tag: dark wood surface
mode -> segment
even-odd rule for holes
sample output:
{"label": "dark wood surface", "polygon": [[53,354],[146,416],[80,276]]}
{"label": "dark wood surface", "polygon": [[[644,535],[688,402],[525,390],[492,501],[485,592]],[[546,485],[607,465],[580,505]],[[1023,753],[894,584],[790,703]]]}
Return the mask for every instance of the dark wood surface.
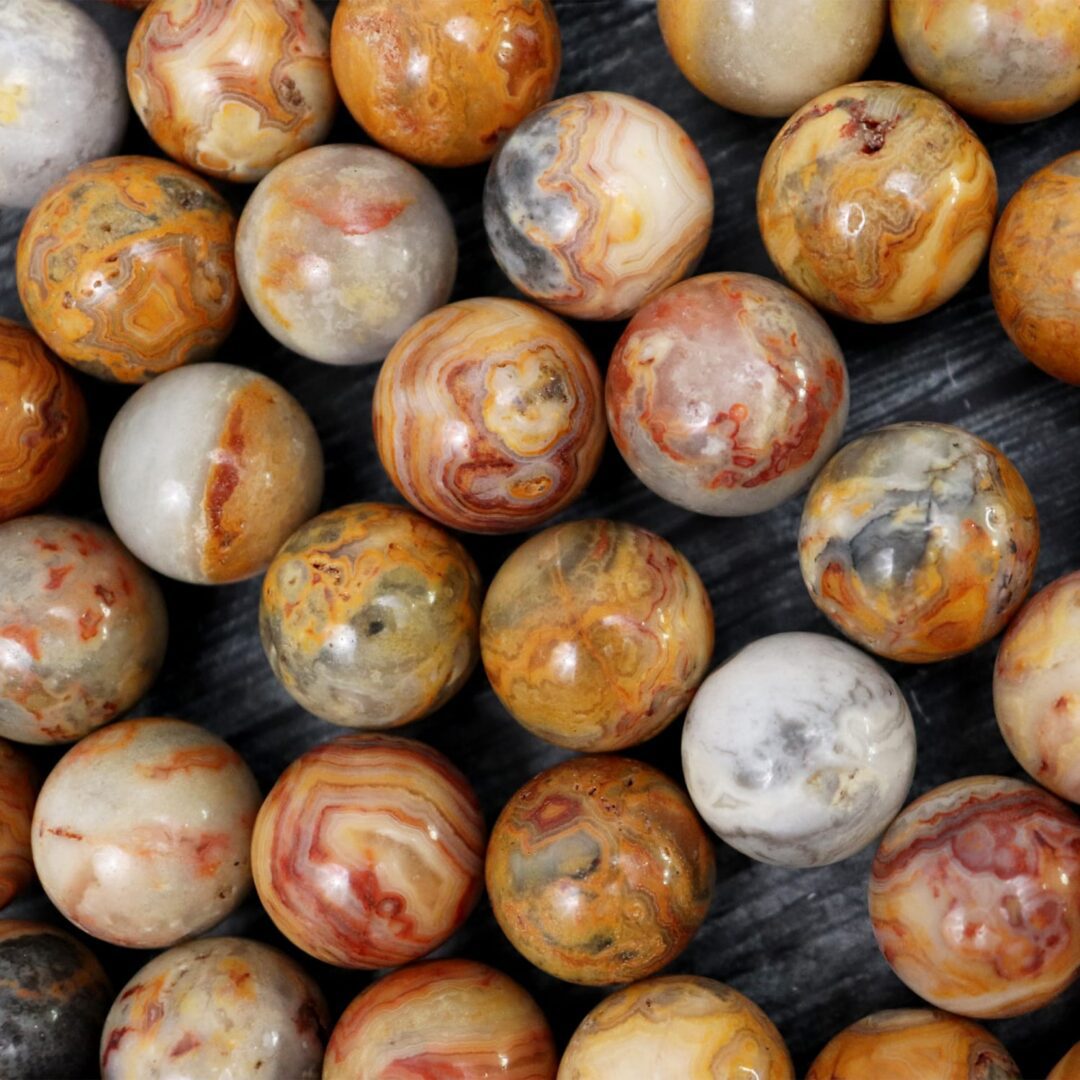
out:
{"label": "dark wood surface", "polygon": [[[1036,588],[1080,566],[1080,392],[1049,379],[1023,360],[1006,338],[990,305],[985,266],[953,301],[929,316],[894,327],[867,327],[830,319],[844,349],[853,383],[849,437],[897,419],[953,422],[999,445],[1018,465],[1037,499],[1044,534]],[[722,979],[754,998],[779,1025],[801,1075],[826,1041],[844,1026],[873,1010],[914,1005],[918,1001],[893,975],[874,945],[865,899],[872,850],[827,869],[790,871],[757,864],[717,842],[719,878],[708,922],[672,969]],[[695,92],[670,61],[659,35],[652,0],[556,0],[566,55],[559,94],[599,88],[635,94],[668,111],[690,132],[709,163],[716,191],[716,224],[701,269],[751,271],[775,277],[756,227],[754,196],[759,164],[781,121],[759,121],[727,112]],[[291,759],[341,730],[304,713],[275,682],[259,645],[256,622],[259,583],[211,589],[164,583],[171,621],[171,639],[164,674],[132,715],[170,714],[203,724],[224,736],[246,757],[265,791]],[[758,636],[785,630],[830,630],[807,596],[798,571],[795,544],[801,498],[759,517],[728,521],[697,516],[661,502],[635,480],[609,443],[600,474],[568,517],[604,516],[632,521],[661,533],[683,551],[703,576],[716,610],[718,661]],[[370,498],[401,502],[379,465],[371,434],[370,403],[377,368],[332,368],[298,358],[277,345],[246,312],[218,359],[265,371],[299,397],[317,426],[328,458],[325,508]],[[990,696],[996,641],[961,659],[934,666],[889,665],[911,704],[920,743],[913,796],[947,780],[983,772],[1023,775],[998,735]],[[509,719],[479,672],[447,708],[401,732],[442,748],[472,779],[490,824],[509,795],[534,773],[568,755],[528,734]],[[561,1045],[604,991],[566,986],[538,972],[514,953],[484,903],[439,955],[467,955],[501,967],[529,988],[545,1008]],[[462,251],[455,298],[514,293],[487,251],[479,210],[484,168],[429,173],[453,212]],[[974,124],[994,158],[1004,204],[1030,172],[1080,146],[1080,106],[1056,117],[1019,128]],[[1030,1078],[1043,1077],[1080,1034],[1080,983],[1050,1006],[1025,1017],[990,1024]],[[94,433],[85,461],[54,507],[102,521],[95,460],[107,423],[130,391],[80,378],[91,405]],[[13,280],[15,244],[23,215],[0,211],[0,315],[22,318]],[[372,979],[369,973],[340,971],[299,956],[327,992],[336,1015]],[[216,931],[251,935],[287,947],[253,898]],[[634,754],[679,777],[679,723]],[[521,538],[463,538],[488,579]],[[135,15],[91,0],[85,5],[123,49]],[[149,957],[91,942],[120,985]],[[604,366],[621,325],[579,325]],[[869,75],[909,81],[890,41],[886,41]],[[60,920],[38,890],[3,914]],[[133,115],[124,151],[157,153]],[[368,141],[343,111],[330,141]],[[47,768],[60,754],[41,750],[36,756]],[[249,189],[235,188],[229,193],[239,208]]]}

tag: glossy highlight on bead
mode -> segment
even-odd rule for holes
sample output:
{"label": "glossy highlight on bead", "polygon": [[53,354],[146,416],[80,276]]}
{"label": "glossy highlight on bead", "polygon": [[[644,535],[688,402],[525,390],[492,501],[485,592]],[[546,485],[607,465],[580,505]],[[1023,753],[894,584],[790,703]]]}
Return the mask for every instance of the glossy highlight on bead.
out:
{"label": "glossy highlight on bead", "polygon": [[949,782],[930,791],[907,807],[884,835],[871,869],[869,912],[880,949],[895,973],[917,994],[938,1007],[976,1018],[1002,1018],[1030,1012],[1057,997],[1080,973],[1080,819],[1065,804],[1034,785],[1002,777],[978,776]]}
{"label": "glossy highlight on bead", "polygon": [[97,160],[74,170],[52,187],[34,207],[20,234],[16,263],[18,292],[28,318],[49,347],[70,364],[94,377],[127,383],[143,383],[167,370],[209,358],[223,343],[237,318],[239,297],[234,256],[236,221],[225,199],[199,177],[178,165],[140,155]]}
{"label": "glossy highlight on bead", "polygon": [[799,556],[803,579],[816,606],[855,642],[889,659],[916,662],[943,660],[972,650],[997,635],[1023,601],[1031,584],[1039,551],[1039,527],[1035,504],[1024,480],[1010,460],[994,446],[952,425],[910,422],[875,430],[845,445],[822,470],[806,498],[799,535]]}
{"label": "glossy highlight on bead", "polygon": [[226,5],[202,0],[157,0],[152,10],[139,21],[129,42],[126,65],[128,88],[135,111],[155,142],[171,157],[204,174],[226,181],[255,182],[286,158],[324,140],[335,114],[337,95],[330,67],[329,25],[314,0],[231,0]]}
{"label": "glossy highlight on bead", "polygon": [[656,736],[684,710],[705,674],[713,652],[713,612],[706,589],[691,564],[662,537],[628,524],[587,519],[554,526],[527,541],[508,558],[491,582],[482,611],[480,629],[481,658],[494,691],[513,718],[542,739],[580,751],[619,750]]}
{"label": "glossy highlight on bead", "polygon": [[479,533],[504,533],[534,528],[573,503],[596,473],[605,441],[601,378],[588,348],[568,325],[544,310],[511,299],[477,298],[446,306],[421,319],[399,339],[382,365],[372,405],[376,448],[393,484],[413,506],[450,528]]}
{"label": "glossy highlight on bead", "polygon": [[566,981],[587,985],[607,985],[632,981],[652,975],[682,952],[705,919],[716,875],[712,846],[687,797],[669,778],[651,766],[622,757],[593,755],[570,759],[534,777],[511,797],[493,828],[486,861],[486,881],[494,916],[514,947],[541,970]]}
{"label": "glossy highlight on bead", "polygon": [[394,966],[418,959],[442,944],[468,917],[480,896],[486,832],[479,804],[465,777],[441,754],[421,742],[381,735],[349,735],[311,749],[285,770],[259,811],[252,844],[253,869],[259,898],[276,926],[296,945],[322,961],[349,968],[372,969]]}

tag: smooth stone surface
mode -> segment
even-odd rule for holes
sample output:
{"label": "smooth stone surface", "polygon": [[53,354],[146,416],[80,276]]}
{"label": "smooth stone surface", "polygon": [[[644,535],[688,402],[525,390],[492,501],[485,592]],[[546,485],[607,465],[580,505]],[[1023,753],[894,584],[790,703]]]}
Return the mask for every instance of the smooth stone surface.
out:
{"label": "smooth stone surface", "polygon": [[1012,462],[997,448],[959,428],[935,423],[900,423],[868,433],[844,446],[822,470],[806,498],[799,533],[799,559],[804,581],[814,603],[842,631],[860,645],[890,659],[921,662],[950,659],[990,640],[1003,628],[1024,599],[1032,581],[1040,545],[1038,517],[1030,491]]}
{"label": "smooth stone surface", "polygon": [[266,331],[291,350],[311,359],[331,364],[352,365],[381,361],[399,336],[423,315],[448,301],[458,265],[454,226],[442,198],[429,181],[411,165],[380,149],[364,146],[333,145],[306,150],[280,165],[260,182],[241,215],[236,244],[237,267],[244,298]]}
{"label": "smooth stone surface", "polygon": [[457,541],[421,516],[399,507],[367,502],[323,513],[305,524],[284,543],[268,569],[263,585],[259,616],[260,637],[272,669],[285,688],[308,712],[347,727],[378,729],[400,726],[436,710],[459,690],[479,660],[478,630],[482,583],[474,561]]}
{"label": "smooth stone surface", "polygon": [[215,925],[242,902],[251,885],[249,848],[260,792],[243,758],[217,736],[196,725],[177,720],[152,718],[121,721],[86,737],[65,755],[47,778],[37,801],[32,826],[33,859],[44,891],[61,913],[88,934],[127,948],[160,948],[174,945]]}
{"label": "smooth stone surface", "polygon": [[920,89],[892,82],[866,82],[841,86],[807,102],[781,129],[762,162],[757,191],[758,224],[772,262],[790,285],[823,310],[867,323],[892,323],[922,316],[950,300],[974,275],[990,243],[997,206],[998,189],[994,167],[985,147],[961,118],[936,97]]}
{"label": "smooth stone surface", "polygon": [[258,897],[275,925],[293,944],[324,962],[348,968],[371,969],[395,966],[419,959],[446,941],[465,922],[481,895],[486,829],[476,797],[464,775],[442,754],[414,740],[378,735],[348,735],[309,750],[285,770],[260,809],[252,843],[252,861]]}
{"label": "smooth stone surface", "polygon": [[55,1080],[59,1077],[95,1076],[97,1042],[112,995],[111,985],[98,959],[75,938],[47,924],[5,918],[0,921],[0,1075],[16,1080]]}
{"label": "smooth stone surface", "polygon": [[32,816],[40,784],[38,771],[28,758],[8,741],[0,739],[0,909],[4,908],[30,885],[35,876],[32,858],[30,837]]}
{"label": "smooth stone surface", "polygon": [[708,274],[674,285],[636,313],[615,347],[606,375],[606,410],[615,444],[637,477],[663,499],[699,513],[723,516],[757,514],[773,508],[805,487],[835,450],[846,422],[849,402],[847,373],[840,347],[826,323],[805,300],[779,283],[749,273]]}
{"label": "smooth stone surface", "polygon": [[1051,116],[1080,100],[1080,7],[1072,0],[1038,0],[1034,3],[1018,3],[1013,0],[893,0],[890,11],[893,35],[903,58],[919,82],[960,110],[984,120],[1000,123],[1025,123]]}
{"label": "smooth stone surface", "polygon": [[517,123],[551,99],[560,72],[561,46],[557,16],[548,0],[453,0],[342,0],[335,12],[332,42],[334,74],[346,106],[375,142],[417,163],[442,167],[471,165],[487,160]]}
{"label": "smooth stone surface", "polygon": [[99,465],[100,495],[111,525],[128,547],[154,570],[179,580],[199,584],[219,584],[241,580],[263,571],[284,540],[319,508],[323,487],[323,453],[313,424],[298,402],[277,383],[247,368],[215,363],[182,369],[159,378],[132,395],[116,415],[104,440]]}
{"label": "smooth stone surface", "polygon": [[163,664],[168,636],[168,617],[158,584],[108,530],[86,521],[49,515],[21,517],[0,526],[0,735],[26,744],[70,743],[128,710],[150,688]]}
{"label": "smooth stone surface", "polygon": [[86,374],[112,381],[141,384],[168,370],[208,358],[220,347],[236,322],[239,295],[233,254],[236,220],[227,202],[199,176],[173,163],[138,155],[101,159],[75,169],[51,188],[28,216],[18,243],[16,267],[19,295],[28,318],[46,343],[62,358]]}
{"label": "smooth stone surface", "polygon": [[1015,617],[1000,645],[993,675],[994,708],[1001,733],[1016,759],[1038,783],[1071,802],[1080,803],[1080,571],[1055,580],[1034,596]]}
{"label": "smooth stone surface", "polygon": [[695,570],[679,552],[659,536],[629,524],[607,521],[574,521],[552,527],[526,541],[503,564],[491,582],[481,611],[480,654],[491,686],[513,718],[541,739],[580,751],[622,750],[656,736],[684,710],[706,672],[714,643],[712,608]]}
{"label": "smooth stone surface", "polygon": [[631,982],[654,974],[684,951],[701,924],[710,904],[716,874],[712,846],[688,799],[674,782],[650,765],[611,755],[573,757],[534,777],[511,797],[492,830],[486,858],[486,883],[494,916],[514,947],[542,971],[568,982],[594,986]]}
{"label": "smooth stone surface", "polygon": [[1034,785],[1003,777],[979,776],[956,780],[929,791],[909,805],[886,832],[875,857],[870,880],[869,911],[880,950],[898,977],[929,1003],[950,1011],[979,1018],[1006,1018],[1040,1008],[1062,993],[1080,974],[1080,818],[1062,802]]}
{"label": "smooth stone surface", "polygon": [[283,160],[322,141],[330,130],[338,100],[330,65],[329,24],[314,0],[231,0],[226,5],[185,0],[158,0],[152,12],[138,22],[129,44],[126,63],[127,85],[136,113],[156,143],[171,157],[211,177],[240,182],[256,182]]}
{"label": "smooth stone surface", "polygon": [[995,231],[990,254],[990,287],[994,305],[1005,331],[1025,357],[1048,374],[1071,384],[1080,384],[1080,150],[1053,161],[1027,179],[1007,205]]}
{"label": "smooth stone surface", "polygon": [[131,978],[112,1005],[99,1040],[102,1080],[240,1080],[247,1077],[263,1080],[319,1080],[330,1018],[324,997],[314,982],[298,965],[277,950],[257,942],[233,937],[219,937],[196,940],[157,955]]}
{"label": "smooth stone surface", "polygon": [[1077,1043],[1054,1068],[1047,1080],[1076,1080],[1080,1075],[1080,1043]]}
{"label": "smooth stone surface", "polygon": [[362,993],[348,1006],[335,1028],[328,1047],[322,1080],[354,1080],[358,1077],[403,1077],[416,1073],[418,1064],[423,1076],[482,1080],[487,1077],[503,1080],[554,1080],[558,1057],[548,1022],[527,992],[501,972],[469,959],[444,959],[415,964],[387,975]]}
{"label": "smooth stone surface", "polygon": [[128,118],[128,104],[119,57],[103,30],[78,4],[60,0],[5,0],[0,7],[0,207],[29,208],[56,182],[77,165],[113,154],[123,138]]}
{"label": "smooth stone surface", "polygon": [[569,325],[543,309],[506,298],[477,298],[442,307],[416,323],[398,340],[381,368],[373,404],[374,439],[382,462],[395,486],[414,507],[450,528],[479,533],[505,533],[535,528],[576,500],[597,471],[606,440],[601,377],[590,352]]}
{"label": "smooth stone surface", "polygon": [[753,858],[783,866],[821,866],[850,857],[882,833],[906,801],[917,759],[915,732],[909,708],[897,684],[879,664],[849,644],[819,634],[783,633],[761,639],[744,647],[704,681],[689,707],[682,737],[682,760],[688,790],[700,814],[725,842]]}
{"label": "smooth stone surface", "polygon": [[716,103],[739,112],[762,117],[787,117],[816,95],[860,77],[882,41],[888,0],[657,0],[659,24],[670,54],[686,78]]}
{"label": "smooth stone surface", "polygon": [[[1001,329],[980,274],[954,300],[927,317],[884,330],[840,320],[831,323],[850,369],[852,406],[847,439],[904,418],[956,423],[1001,447],[1027,479],[1045,524],[1036,587],[1080,567],[1080,469],[1076,468],[1077,395],[1021,359]],[[872,852],[813,871],[779,869],[750,859],[717,842],[718,886],[708,918],[675,969],[720,977],[759,1004],[780,1028],[801,1078],[829,1038],[870,1011],[918,1004],[879,956],[866,915],[866,886]],[[775,278],[755,224],[754,189],[760,163],[781,122],[749,118],[716,106],[691,86],[670,60],[657,26],[655,0],[556,1],[566,52],[560,95],[604,87],[655,102],[675,117],[699,146],[714,178],[718,211],[702,271],[743,270]],[[251,765],[265,791],[294,757],[336,731],[289,700],[274,678],[253,628],[258,582],[208,590],[165,584],[177,639],[166,668],[139,712],[192,717],[228,739]],[[674,507],[645,489],[610,446],[597,476],[567,516],[623,519],[659,533],[686,555],[701,575],[715,607],[719,661],[749,640],[785,630],[831,632],[804,588],[793,552],[802,499],[794,499],[760,517],[711,520]],[[314,420],[328,454],[326,509],[360,499],[401,502],[377,457],[368,421],[378,371],[316,365],[288,352],[245,315],[234,332],[228,357],[257,367],[294,394]],[[991,687],[996,643],[947,664],[889,666],[912,707],[921,747],[913,795],[971,771],[1023,775],[994,724]],[[489,823],[525,779],[568,755],[513,723],[479,674],[440,711],[404,730],[445,752],[469,774]],[[561,1048],[603,992],[561,983],[516,957],[485,904],[480,904],[449,950],[504,970],[529,990],[548,1017]],[[1032,171],[1080,147],[1080,111],[1075,107],[1036,125],[979,126],[1000,179],[1003,204]],[[462,270],[456,297],[514,295],[488,251],[478,209],[485,170],[470,168],[430,174],[454,215],[461,242]],[[1080,1002],[1080,982],[1051,1005],[992,1026],[1028,1078],[1044,1078],[1077,1039],[1073,1026]],[[21,318],[9,260],[22,217],[0,211],[0,313]],[[92,472],[83,468],[59,494],[56,511],[104,521]],[[368,981],[368,976],[304,960],[339,1014]],[[84,385],[91,403],[91,446],[98,442],[127,392],[95,381]],[[519,540],[480,537],[463,540],[488,582]],[[252,895],[224,929],[272,943],[281,940]],[[680,773],[678,724],[642,749],[644,758],[673,777]],[[108,29],[121,52],[136,17],[108,3],[91,0],[84,8]],[[623,326],[588,322],[577,327],[595,357],[606,361]],[[866,77],[910,80],[890,40],[885,40]],[[110,949],[103,958],[119,989],[141,964],[138,954]],[[23,918],[46,918],[47,903],[36,889],[15,900],[4,913]],[[342,108],[331,141],[361,141],[358,127]],[[153,152],[140,123],[132,122],[124,152]]]}
{"label": "smooth stone surface", "polygon": [[647,1077],[651,1080],[704,1080],[715,1077],[734,1080],[794,1080],[795,1072],[782,1039],[774,1024],[755,1003],[730,987],[711,979],[690,975],[675,975],[644,980],[618,991],[601,1001],[583,1020],[569,1042],[559,1067],[558,1080],[610,1080],[614,1077]]}
{"label": "smooth stone surface", "polygon": [[32,511],[53,496],[77,463],[86,442],[88,423],[86,403],[77,382],[32,330],[0,317],[0,522]]}
{"label": "smooth stone surface", "polygon": [[499,150],[488,174],[484,194],[484,223],[493,255],[511,282],[527,296],[563,315],[584,319],[620,320],[694,269],[706,245],[713,219],[714,202],[709,173],[695,144],[670,116],[644,101],[604,90],[564,97],[535,112],[521,124]]}
{"label": "smooth stone surface", "polygon": [[1022,1075],[1002,1044],[984,1028],[969,1020],[928,1009],[896,1009],[871,1014],[845,1029],[831,1039],[812,1064],[806,1080],[844,1080],[854,1077],[897,1080],[1022,1080]]}

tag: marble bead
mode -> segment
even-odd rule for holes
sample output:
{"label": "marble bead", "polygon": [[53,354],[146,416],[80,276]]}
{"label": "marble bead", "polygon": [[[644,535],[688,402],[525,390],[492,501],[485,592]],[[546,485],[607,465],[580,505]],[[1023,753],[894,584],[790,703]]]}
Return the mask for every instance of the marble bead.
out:
{"label": "marble bead", "polygon": [[327,1051],[323,1080],[354,1080],[359,1077],[442,1077],[464,1080],[555,1080],[558,1058],[549,1025],[532,997],[512,979],[490,967],[467,959],[446,959],[419,963],[396,971],[366,989],[348,1006],[334,1030]]}
{"label": "marble bead", "polygon": [[398,337],[419,318],[448,301],[457,268],[457,244],[451,215],[433,185],[411,165],[382,150],[369,146],[331,145],[306,150],[278,166],[260,182],[241,215],[235,248],[240,284],[248,304],[266,331],[289,349],[309,359],[337,365],[356,365],[382,360]]}
{"label": "marble bead", "polygon": [[1078,1042],[1053,1069],[1047,1080],[1076,1080],[1080,1075],[1080,1042]]}
{"label": "marble bead", "polygon": [[482,584],[477,566],[458,542],[421,516],[397,506],[365,502],[324,513],[304,525],[286,541],[269,567],[263,584],[259,621],[262,645],[276,677],[303,708],[328,721],[350,727],[374,729],[397,727],[435,711],[459,690],[479,660],[478,629]]}
{"label": "marble bead", "polygon": [[133,31],[127,54],[127,85],[136,113],[155,142],[174,159],[215,178],[243,182],[256,182],[283,160],[324,140],[336,113],[337,96],[330,65],[329,24],[314,0],[232,0],[227,4],[201,3],[196,0],[159,0]]}
{"label": "marble bead", "polygon": [[255,779],[241,757],[221,739],[201,727],[178,720],[153,718],[121,721],[87,736],[67,753],[48,776],[37,801],[32,826],[33,861],[46,894],[63,915],[87,933],[111,943],[132,948],[165,948],[209,929],[238,907],[252,884],[249,854],[252,827],[260,801]]}
{"label": "marble bead", "polygon": [[50,499],[72,471],[85,446],[88,422],[85,400],[75,380],[33,332],[9,320],[0,318],[0,522],[26,513]]}
{"label": "marble bead", "polygon": [[715,877],[713,847],[684,792],[662,773],[643,763],[609,754],[571,758],[535,776],[512,796],[493,827],[486,860],[486,882],[493,913],[511,944],[536,967],[561,980],[586,985],[606,985],[646,978],[676,958],[689,943],[708,913]]}
{"label": "marble bead", "polygon": [[224,341],[238,316],[238,293],[233,250],[236,221],[226,201],[202,179],[178,165],[148,157],[126,156],[94,161],[69,173],[48,191],[26,220],[18,243],[16,263],[17,290],[28,318],[42,338],[61,358],[90,376],[128,383],[142,383],[167,370],[210,357]]}
{"label": "marble bead", "polygon": [[615,348],[606,377],[607,415],[616,446],[636,476],[660,497],[697,513],[736,517],[770,510],[806,486],[835,449],[846,422],[849,400],[847,372],[840,347],[824,320],[801,297],[780,284],[750,273],[708,274],[677,284],[643,307],[630,322]]}
{"label": "marble bead", "polygon": [[168,632],[167,612],[157,583],[107,530],[83,520],[41,515],[15,519],[0,526],[0,736],[24,743],[63,743],[78,739],[132,707],[154,682],[164,658]]}
{"label": "marble bead", "polygon": [[712,609],[706,589],[690,563],[663,538],[633,525],[597,520],[559,524],[528,540],[506,560],[491,583],[481,613],[480,642],[482,661],[494,691],[513,718],[534,734],[559,746],[588,751],[624,749],[657,735],[685,709],[710,664],[714,638]]}
{"label": "marble bead", "polygon": [[748,1080],[795,1080],[791,1059],[776,1026],[753,1001],[717,980],[690,975],[651,978],[620,990],[607,997],[586,1016],[573,1035],[560,1064],[557,1080],[612,1080],[616,1077],[647,1077],[651,1080],[705,1080],[709,1078]]}
{"label": "marble bead", "polygon": [[[40,784],[37,770],[27,757],[6,740],[0,739],[0,910],[5,907],[29,886],[34,879],[30,836],[33,811]],[[0,1063],[3,1056],[0,1050]]]}
{"label": "marble bead", "polygon": [[127,125],[128,105],[120,62],[105,33],[79,4],[58,0],[6,0],[0,7],[0,207],[27,209],[34,205],[49,187],[78,165],[113,154],[119,146]]}
{"label": "marble bead", "polygon": [[549,0],[453,0],[342,0],[334,17],[332,44],[334,74],[348,110],[375,141],[405,158],[430,166],[465,166],[488,160],[507,133],[552,97],[561,67],[561,43],[557,19]]}
{"label": "marble bead", "polygon": [[399,339],[381,368],[373,402],[374,439],[382,462],[396,488],[413,506],[449,527],[469,532],[502,533],[532,529],[569,506],[582,492],[597,470],[606,439],[601,378],[592,356],[577,334],[557,317],[531,305],[500,298],[476,298],[445,306],[420,320]]}
{"label": "marble bead", "polygon": [[993,164],[983,144],[954,111],[927,91],[891,82],[862,82],[839,87],[812,99],[784,125],[764,157],[757,190],[758,223],[768,254],[787,282],[819,307],[848,318],[871,323],[892,323],[923,315],[950,300],[973,276],[989,246],[997,205],[997,184]]}
{"label": "marble bead", "polygon": [[329,1022],[328,1006],[315,982],[291,959],[264,944],[236,937],[211,937],[189,942],[155,956],[130,979],[110,1009],[99,1042],[102,1080],[238,1080],[257,1077],[261,1080],[319,1080]]}
{"label": "marble bead", "polygon": [[902,57],[919,82],[965,113],[996,123],[1024,123],[1054,115],[1080,100],[1080,7],[1072,0],[1039,0],[1035,3],[1018,3],[1014,0],[896,0],[891,5],[892,31]]}
{"label": "marble bead", "polygon": [[755,641],[738,652],[706,679],[690,704],[682,736],[683,767],[690,796],[705,821],[728,845],[762,862],[795,867],[823,866],[852,856],[881,834],[899,811],[908,794],[915,767],[916,739],[911,713],[897,684],[880,665],[851,645],[830,637],[807,633],[780,633]]}
{"label": "marble bead", "polygon": [[1080,572],[1074,572],[1052,582],[1029,601],[1013,621],[999,648],[993,679],[994,707],[1000,731],[1014,756],[1036,781],[1061,797],[1080,804]]}
{"label": "marble bead", "polygon": [[1015,1016],[1039,1008],[1061,993],[1080,973],[1080,819],[1066,805],[1036,786],[1004,777],[978,776],[949,782],[925,794],[905,809],[882,838],[872,869],[868,902],[875,936],[886,960],[900,979],[929,1003],[969,1017],[992,1018]]}
{"label": "marble bead", "polygon": [[253,370],[209,362],[169,373],[137,391],[119,410],[108,429],[101,452],[99,474],[103,508],[117,534],[142,561],[164,575],[195,584],[219,584],[241,580],[263,571],[286,538],[318,509],[323,489],[323,455],[315,428],[298,402],[278,384]]}
{"label": "marble bead", "polygon": [[109,981],[98,959],[72,936],[44,923],[2,918],[0,930],[0,1075],[13,1080],[54,1080],[60,1077],[96,1075],[96,1043],[113,994]]}
{"label": "marble bead", "polygon": [[682,73],[699,90],[721,106],[754,116],[787,117],[816,95],[859,78],[873,57],[883,36],[888,0],[721,0],[658,0],[657,9],[660,27],[669,52]]}
{"label": "marble bead", "polygon": [[265,909],[279,930],[298,947],[325,962],[348,968],[373,969],[400,965],[424,956],[447,940],[465,921],[481,895],[485,828],[480,806],[467,780],[445,756],[420,742],[381,735],[349,735],[311,749],[286,769],[264,802],[255,825],[252,856],[256,888]]}
{"label": "marble bead", "polygon": [[565,316],[587,319],[622,319],[693,270],[706,247],[713,220],[713,191],[707,167],[692,140],[671,117],[646,102],[617,93],[599,91],[575,94],[549,104],[524,120],[499,150],[490,168],[484,192],[484,223],[494,257],[514,285],[531,298]]}
{"label": "marble bead", "polygon": [[1036,508],[1024,480],[1009,459],[992,445],[960,429],[937,423],[900,423],[871,432],[844,446],[819,474],[806,500],[800,529],[799,552],[802,575],[815,605],[842,631],[860,645],[890,659],[922,663],[964,654],[991,639],[1003,628],[1024,599],[1031,584],[1040,544]]}
{"label": "marble bead", "polygon": [[854,1077],[877,1078],[892,1080],[1022,1080],[1020,1071],[1002,1044],[984,1028],[969,1020],[928,1009],[896,1009],[873,1013],[844,1029],[829,1042],[812,1063],[806,1080],[847,1080]]}
{"label": "marble bead", "polygon": [[1073,151],[1031,175],[1008,203],[995,232],[990,254],[990,289],[996,311],[1007,334],[1025,357],[1051,376],[1072,384],[1080,384],[1080,151]]}

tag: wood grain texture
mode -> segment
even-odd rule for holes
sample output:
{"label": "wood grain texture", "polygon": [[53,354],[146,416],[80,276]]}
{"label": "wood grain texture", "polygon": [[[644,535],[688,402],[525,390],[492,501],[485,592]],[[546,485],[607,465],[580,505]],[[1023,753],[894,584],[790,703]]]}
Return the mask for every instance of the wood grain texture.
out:
{"label": "wood grain texture", "polygon": [[[829,319],[849,364],[853,404],[846,439],[896,420],[955,422],[998,446],[1015,462],[1031,488],[1045,529],[1035,588],[1080,566],[1075,540],[1080,533],[1080,392],[1047,377],[1022,358],[999,326],[982,268],[957,297],[929,316],[885,329]],[[836,866],[811,871],[768,868],[718,845],[719,881],[708,920],[672,970],[717,978],[753,998],[779,1027],[801,1076],[829,1038],[870,1012],[920,1004],[892,974],[875,946],[865,903],[872,850]],[[694,90],[669,58],[656,25],[654,0],[555,0],[566,51],[558,95],[600,87],[637,95],[669,111],[699,145],[712,174],[718,213],[700,272],[735,270],[776,277],[758,235],[754,206],[759,165],[780,124],[727,113]],[[165,585],[174,628],[166,668],[140,713],[165,711],[207,724],[241,750],[266,791],[288,762],[337,730],[304,714],[275,680],[261,654],[256,625],[259,583],[212,590]],[[690,559],[708,587],[717,615],[717,659],[766,634],[788,630],[831,631],[800,583],[796,547],[800,498],[757,518],[716,522],[661,502],[634,478],[610,442],[596,480],[567,517],[618,517],[660,532]],[[306,361],[276,346],[245,313],[233,335],[227,360],[256,366],[287,387],[313,415],[329,462],[324,509],[361,499],[400,501],[380,466],[367,420],[377,369],[340,370]],[[966,656],[938,665],[888,665],[912,705],[920,746],[913,796],[951,779],[980,772],[1024,776],[996,731],[991,701],[995,641]],[[479,672],[446,708],[402,731],[445,751],[473,781],[489,822],[528,777],[570,754],[547,745],[512,722]],[[548,1014],[561,1046],[604,992],[560,984],[528,966],[504,940],[484,902],[446,951],[492,964],[523,984]],[[973,124],[994,158],[1004,206],[1026,176],[1080,145],[1080,112],[1074,109],[1037,124],[1009,127]],[[431,175],[454,215],[463,257],[455,297],[515,294],[489,255],[481,224],[482,168]],[[1058,1001],[1028,1016],[984,1025],[1008,1048],[1026,1076],[1045,1076],[1074,1042],[1079,983]],[[93,474],[96,445],[125,392],[84,379],[94,423],[87,460],[69,485],[62,507],[102,520]],[[0,215],[0,315],[20,317],[13,284],[14,246],[22,216]],[[307,963],[339,1013],[367,978]],[[635,753],[672,775],[679,775],[679,723]],[[488,580],[521,538],[469,538],[466,543]],[[253,901],[226,924],[228,931],[283,942]],[[621,324],[578,326],[603,368],[622,329]],[[88,5],[121,44],[135,17],[106,4]],[[118,986],[144,962],[137,954],[101,949]],[[906,78],[893,47],[887,43],[866,77]],[[19,918],[45,917],[47,905],[32,894],[6,910]],[[363,136],[342,113],[330,141],[358,141]],[[124,152],[154,152],[148,137],[134,125]]]}

